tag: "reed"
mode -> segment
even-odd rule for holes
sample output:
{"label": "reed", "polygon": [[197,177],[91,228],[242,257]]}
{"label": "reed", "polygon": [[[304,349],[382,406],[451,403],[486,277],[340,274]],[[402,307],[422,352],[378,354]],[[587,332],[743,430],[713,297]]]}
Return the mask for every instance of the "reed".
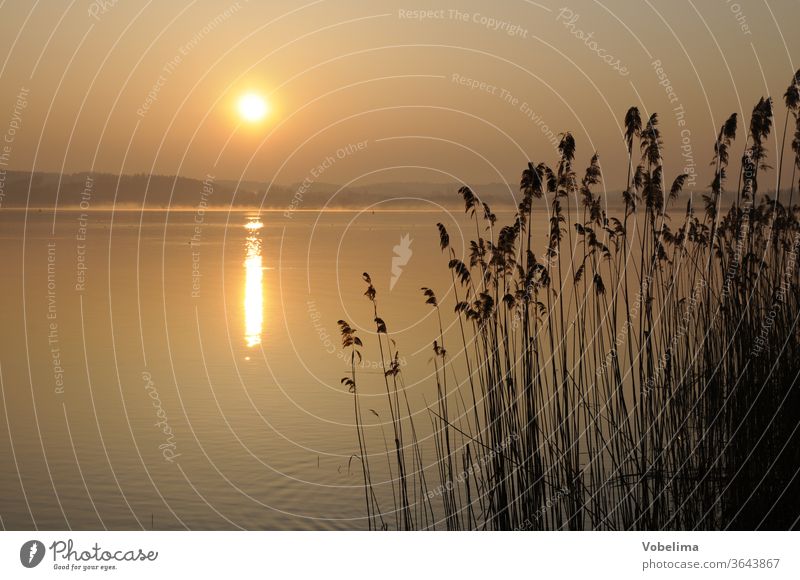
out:
{"label": "reed", "polygon": [[[368,522],[371,528],[422,529],[791,529],[800,526],[800,393],[796,384],[800,370],[800,260],[800,207],[792,204],[800,160],[799,71],[788,88],[776,188],[768,192],[759,187],[759,175],[767,166],[767,139],[773,126],[773,103],[764,98],[755,106],[746,135],[736,192],[726,190],[730,153],[736,139],[738,120],[734,113],[721,127],[711,155],[714,176],[699,212],[690,196],[684,210],[677,207],[688,176],[678,174],[667,188],[658,118],[655,114],[643,122],[635,106],[626,113],[623,124],[629,160],[622,216],[610,215],[596,189],[603,181],[596,153],[581,177],[575,171],[576,142],[569,133],[562,134],[555,166],[530,162],[521,174],[519,203],[513,222],[498,228],[496,216],[470,187],[458,190],[476,233],[463,258],[458,255],[443,224],[438,224],[440,247],[452,281],[454,334],[445,333],[447,312],[432,288],[422,288],[423,298],[436,312],[431,399],[425,411],[431,421],[423,437],[405,392],[396,346],[378,314],[376,291],[368,274],[364,276],[375,319],[393,440],[383,451],[367,451],[354,366],[361,344],[348,324],[341,320],[343,344],[353,352],[352,374],[343,380],[352,391]],[[371,476],[370,455],[385,458],[390,469],[393,506],[381,505]],[[789,148],[794,155],[787,206],[781,202],[782,163],[790,119],[798,127]],[[546,219],[549,233],[538,250],[531,224]]]}

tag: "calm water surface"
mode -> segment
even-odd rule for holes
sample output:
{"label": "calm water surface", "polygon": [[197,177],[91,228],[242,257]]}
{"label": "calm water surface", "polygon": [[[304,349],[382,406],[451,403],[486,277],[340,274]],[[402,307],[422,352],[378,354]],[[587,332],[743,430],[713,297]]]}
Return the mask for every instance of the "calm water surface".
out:
{"label": "calm water surface", "polygon": [[289,218],[280,213],[178,212],[4,212],[0,212],[0,257],[4,266],[0,364],[2,391],[0,422],[0,518],[5,529],[126,528],[189,529],[360,529],[366,526],[350,394],[340,383],[350,355],[341,351],[337,323],[341,317],[360,327],[365,343],[361,390],[375,425],[370,431],[375,451],[382,451],[383,386],[377,349],[370,346],[373,314],[360,273],[369,270],[378,289],[379,308],[398,344],[411,399],[422,410],[432,371],[430,347],[437,328],[432,309],[424,304],[419,287],[433,285],[444,301],[450,286],[445,257],[438,250],[437,220],[447,224],[456,247],[463,247],[458,224],[468,236],[475,225],[445,212],[293,212]]}

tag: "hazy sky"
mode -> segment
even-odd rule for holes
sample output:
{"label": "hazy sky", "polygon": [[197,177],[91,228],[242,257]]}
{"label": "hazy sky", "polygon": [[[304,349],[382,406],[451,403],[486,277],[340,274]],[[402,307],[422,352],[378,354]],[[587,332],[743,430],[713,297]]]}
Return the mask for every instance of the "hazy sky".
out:
{"label": "hazy sky", "polygon": [[[5,133],[6,168],[72,172],[159,173],[293,183],[308,179],[327,182],[432,181],[516,181],[526,160],[554,162],[554,135],[568,129],[575,134],[581,166],[598,149],[609,189],[624,183],[625,155],[619,124],[628,106],[636,104],[646,113],[660,112],[665,143],[668,179],[691,163],[699,170],[698,187],[707,185],[713,140],[720,124],[733,111],[748,117],[754,103],[762,95],[781,97],[800,59],[800,39],[795,30],[800,4],[797,0],[616,1],[552,0],[460,1],[240,1],[11,0],[0,8],[0,43],[3,53],[0,133]],[[254,90],[268,99],[272,110],[268,120],[244,125],[234,109],[239,95]],[[776,118],[779,138],[785,114],[781,102]],[[743,145],[745,123],[741,123],[738,145]]]}

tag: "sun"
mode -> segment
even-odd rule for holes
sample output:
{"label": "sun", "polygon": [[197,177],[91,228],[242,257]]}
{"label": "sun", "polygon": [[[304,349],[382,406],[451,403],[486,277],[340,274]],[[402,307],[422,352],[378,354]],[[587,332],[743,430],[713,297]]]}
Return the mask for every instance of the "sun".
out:
{"label": "sun", "polygon": [[238,110],[242,119],[252,123],[260,121],[265,118],[268,113],[268,105],[264,98],[255,93],[246,93],[239,98],[238,105]]}

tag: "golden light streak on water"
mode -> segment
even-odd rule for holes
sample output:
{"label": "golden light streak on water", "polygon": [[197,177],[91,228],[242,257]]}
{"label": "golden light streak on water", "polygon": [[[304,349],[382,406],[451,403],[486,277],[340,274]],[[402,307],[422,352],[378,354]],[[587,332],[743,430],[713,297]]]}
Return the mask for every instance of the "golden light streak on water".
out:
{"label": "golden light streak on water", "polygon": [[248,347],[255,347],[261,343],[263,328],[263,273],[262,242],[260,236],[260,231],[263,227],[263,223],[256,218],[251,218],[244,227],[249,232],[245,243],[246,255],[244,264],[245,271],[244,313],[245,317],[245,341]]}

